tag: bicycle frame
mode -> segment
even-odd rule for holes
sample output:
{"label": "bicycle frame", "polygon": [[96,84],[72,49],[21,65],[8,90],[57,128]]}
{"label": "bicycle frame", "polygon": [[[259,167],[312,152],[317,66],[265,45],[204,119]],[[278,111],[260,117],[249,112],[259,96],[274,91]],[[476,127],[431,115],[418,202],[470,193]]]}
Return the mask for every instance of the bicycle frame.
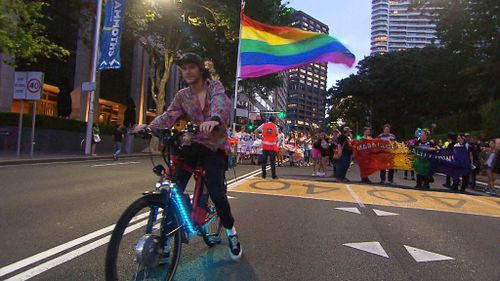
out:
{"label": "bicycle frame", "polygon": [[[199,234],[204,235],[202,231],[200,234],[201,227],[211,221],[218,213],[214,213],[207,217],[206,215],[207,211],[204,206],[199,204],[203,195],[208,201],[208,190],[203,185],[206,175],[203,168],[194,168],[178,159],[175,155],[171,155],[170,150],[170,146],[166,140],[162,153],[163,158],[169,170],[169,173],[164,173],[156,186],[156,191],[160,193],[163,201],[165,202],[166,210],[170,210],[173,208],[177,216],[180,220],[180,225],[184,240],[188,242],[190,237],[198,232]],[[192,202],[185,202],[184,197],[179,191],[176,182],[176,178],[175,171],[177,167],[191,173],[195,179],[195,187]],[[148,224],[148,231],[152,231],[152,228],[156,221],[158,214],[158,209],[152,206]],[[166,224],[172,218],[166,217],[162,223],[162,229],[166,230],[170,230]],[[176,228],[164,234],[165,238],[180,228]],[[172,213],[167,211],[167,215]]]}

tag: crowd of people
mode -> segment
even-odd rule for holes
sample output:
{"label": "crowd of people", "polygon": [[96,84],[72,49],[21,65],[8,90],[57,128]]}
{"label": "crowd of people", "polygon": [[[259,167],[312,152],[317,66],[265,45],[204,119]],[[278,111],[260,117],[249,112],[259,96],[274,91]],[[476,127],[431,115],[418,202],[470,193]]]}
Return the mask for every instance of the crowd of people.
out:
{"label": "crowd of people", "polygon": [[[370,127],[364,127],[361,139],[378,139],[386,141],[396,141],[403,142],[410,146],[416,146],[426,150],[434,151],[446,149],[451,150],[464,146],[467,150],[470,162],[471,172],[467,175],[456,178],[447,177],[444,186],[454,191],[463,191],[467,188],[480,189],[489,193],[496,194],[495,187],[495,174],[500,172],[500,138],[489,140],[468,134],[458,134],[450,133],[446,140],[432,139],[429,128],[416,130],[415,137],[408,140],[399,140],[392,131],[390,124],[385,124],[379,134],[375,134]],[[293,131],[285,134],[280,126],[278,137],[277,166],[287,165],[300,167],[305,166],[312,168],[312,177],[327,177],[327,167],[333,167],[333,180],[341,182],[349,181],[346,176],[347,172],[354,162],[352,143],[354,139],[353,132],[349,127],[344,127],[340,130],[336,129],[328,134],[320,130],[312,132],[305,132]],[[233,142],[231,162],[239,164],[245,161],[257,165],[261,163],[262,155],[262,137],[258,131],[247,131],[245,127],[240,127],[234,132],[230,132],[230,136],[237,141]],[[415,171],[403,171],[404,179],[416,181],[415,188],[422,189],[429,189],[434,181],[434,176],[415,174]],[[378,183],[382,184],[393,185],[395,170],[380,170]],[[484,189],[477,184],[477,175],[488,175],[488,186]],[[359,180],[364,183],[373,183],[367,176]]]}

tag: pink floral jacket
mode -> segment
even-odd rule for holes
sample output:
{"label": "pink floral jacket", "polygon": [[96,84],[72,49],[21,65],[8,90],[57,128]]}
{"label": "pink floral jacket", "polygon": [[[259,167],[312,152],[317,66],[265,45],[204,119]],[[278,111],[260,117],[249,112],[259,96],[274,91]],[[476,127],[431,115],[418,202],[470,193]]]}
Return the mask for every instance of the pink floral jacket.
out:
{"label": "pink floral jacket", "polygon": [[217,131],[213,131],[210,135],[200,133],[183,138],[182,145],[190,145],[192,142],[201,144],[214,151],[220,149],[226,152],[229,151],[230,146],[227,140],[227,132],[226,127],[229,122],[231,107],[231,102],[225,93],[225,90],[221,82],[212,80],[207,80],[205,86],[207,93],[207,101],[204,110],[201,109],[197,96],[190,87],[182,89],[176,94],[172,102],[166,111],[162,114],[158,116],[151,122],[150,127],[153,130],[163,128],[170,128],[181,118],[185,119],[189,122],[197,124],[207,121],[219,121],[220,127]]}

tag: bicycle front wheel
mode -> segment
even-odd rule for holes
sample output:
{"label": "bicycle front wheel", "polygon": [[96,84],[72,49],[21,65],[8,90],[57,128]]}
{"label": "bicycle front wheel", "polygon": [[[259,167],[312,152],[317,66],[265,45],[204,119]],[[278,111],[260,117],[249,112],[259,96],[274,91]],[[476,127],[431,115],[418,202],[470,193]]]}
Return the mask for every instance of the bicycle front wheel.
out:
{"label": "bicycle front wheel", "polygon": [[142,197],[130,205],[121,216],[112,234],[107,250],[105,264],[106,281],[139,280],[151,280],[172,281],[175,274],[181,251],[181,233],[178,220],[173,210],[166,210],[159,193]]}

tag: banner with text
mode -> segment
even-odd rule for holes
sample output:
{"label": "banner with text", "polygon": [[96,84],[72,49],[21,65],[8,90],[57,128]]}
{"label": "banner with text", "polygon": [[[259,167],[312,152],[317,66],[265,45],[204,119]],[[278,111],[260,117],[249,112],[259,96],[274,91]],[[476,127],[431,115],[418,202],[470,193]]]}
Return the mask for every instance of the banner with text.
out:
{"label": "banner with text", "polygon": [[105,18],[104,18],[100,44],[100,55],[98,67],[98,71],[109,69],[118,69],[121,67],[120,52],[120,45],[124,19],[125,15],[126,0],[107,0],[105,8]]}
{"label": "banner with text", "polygon": [[469,174],[471,170],[471,166],[470,162],[469,153],[466,147],[455,147],[451,149],[443,149],[436,151],[431,151],[418,147],[412,147],[412,153],[414,157],[414,169],[418,175],[431,175],[436,172],[445,174],[454,178]]}
{"label": "banner with text", "polygon": [[368,176],[379,170],[389,169],[412,170],[412,157],[410,149],[405,144],[396,142],[385,141],[377,139],[370,139],[368,140],[353,141],[352,145],[355,158],[360,168],[360,176],[363,178]]}
{"label": "banner with text", "polygon": [[385,169],[414,170],[417,174],[430,176],[434,173],[443,173],[452,177],[458,177],[469,174],[471,170],[470,159],[466,147],[455,147],[451,149],[431,150],[419,147],[409,147],[402,143],[373,139],[369,140],[352,141],[352,144],[355,158],[360,168],[360,175],[362,178],[370,175],[377,171]]}

